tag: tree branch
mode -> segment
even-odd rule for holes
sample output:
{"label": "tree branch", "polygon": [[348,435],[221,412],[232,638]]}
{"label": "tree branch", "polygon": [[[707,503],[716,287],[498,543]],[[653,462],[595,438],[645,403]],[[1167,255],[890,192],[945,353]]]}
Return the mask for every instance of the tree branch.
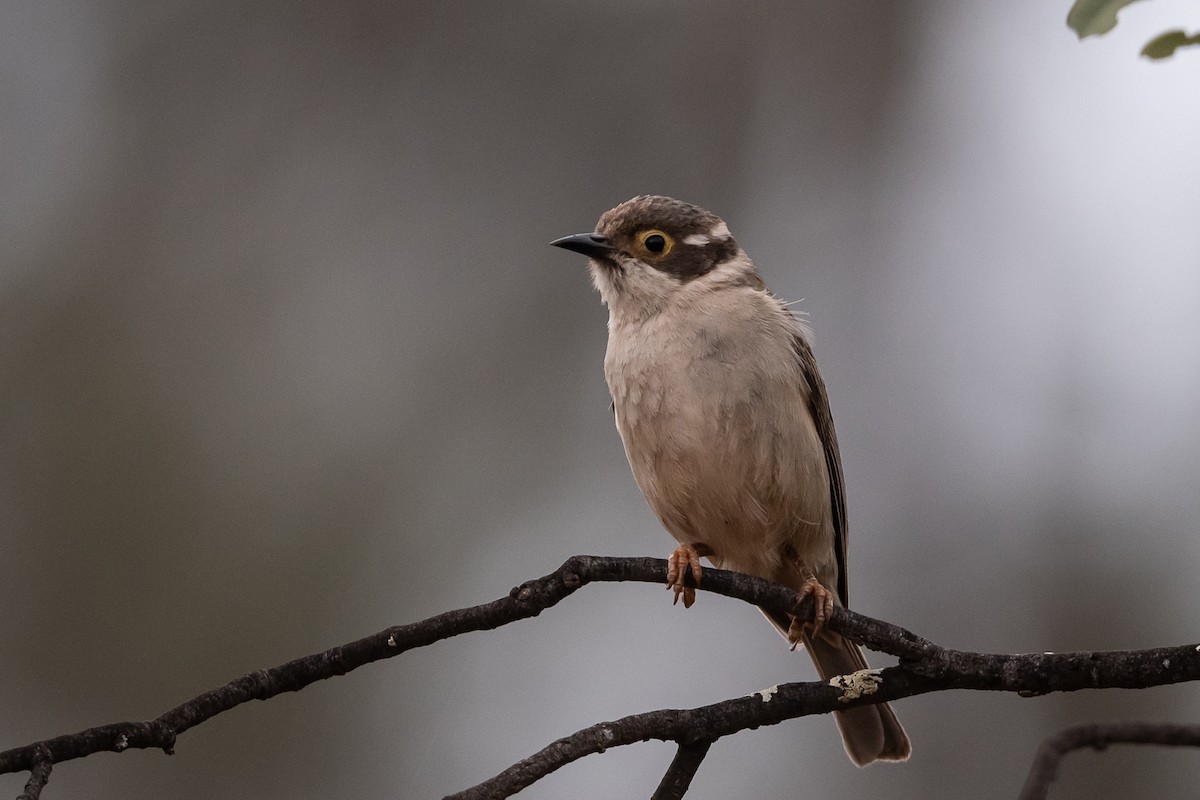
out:
{"label": "tree branch", "polygon": [[[1200,656],[1194,645],[1150,650],[1031,655],[978,654],[944,650],[927,663],[910,664],[874,671],[880,681],[860,695],[822,682],[782,684],[750,695],[691,709],[666,709],[627,716],[615,721],[596,724],[559,740],[475,787],[449,796],[445,800],[490,800],[508,797],[563,766],[592,753],[652,739],[689,743],[709,740],[795,718],[949,689],[971,689],[1015,692],[1024,696],[1089,688],[1137,688],[1200,679]],[[1177,672],[1163,665],[1165,660],[1189,656],[1190,663]],[[852,613],[838,608],[836,616]],[[1156,673],[1154,662],[1165,671]],[[932,674],[920,674],[932,666]]]}
{"label": "tree branch", "polygon": [[650,800],[680,800],[688,789],[695,774],[711,746],[712,741],[705,740],[697,743],[681,743],[673,760],[655,792]]}
{"label": "tree branch", "polygon": [[43,759],[36,762],[30,771],[30,775],[21,794],[17,796],[17,800],[39,800],[41,792],[48,781],[52,768],[52,762],[48,760],[48,753],[43,753]]}
{"label": "tree branch", "polygon": [[1046,800],[1051,783],[1056,779],[1060,761],[1068,752],[1086,747],[1102,750],[1111,744],[1121,743],[1200,747],[1200,725],[1161,723],[1130,722],[1126,723],[1095,723],[1069,727],[1044,740],[1040,746],[1018,800]]}
{"label": "tree branch", "polygon": [[57,763],[103,751],[122,752],[128,749],[157,748],[171,754],[177,735],[223,712],[251,700],[265,700],[285,692],[298,691],[318,681],[343,674],[364,665],[467,632],[492,629],[522,619],[537,616],[588,582],[629,580],[653,582],[665,582],[665,559],[592,558],[587,556],[571,558],[552,574],[516,587],[506,597],[474,607],[447,612],[416,623],[392,627],[376,634],[268,669],[251,672],[181,704],[151,721],[112,723],[0,752],[0,774],[30,770],[37,762]]}
{"label": "tree branch", "polygon": [[[975,689],[1016,692],[1027,696],[1089,688],[1139,688],[1200,679],[1200,653],[1194,644],[1152,650],[1013,655],[975,653],[944,649],[898,626],[837,607],[828,627],[873,649],[900,657],[900,666],[872,673],[879,679],[851,681],[848,688],[818,683],[793,683],[696,709],[654,711],[587,728],[563,739],[458,797],[504,797],[583,755],[651,738],[675,741],[682,747],[663,782],[689,780],[703,757],[700,745],[733,733],[798,717],[945,689]],[[540,614],[588,583],[627,581],[665,583],[666,563],[663,559],[574,556],[552,573],[514,588],[506,597],[468,608],[447,612],[416,623],[388,628],[370,636],[271,668],[252,672],[186,702],[149,721],[112,723],[0,752],[0,773],[35,770],[44,778],[52,764],[102,751],[120,752],[133,748],[159,748],[171,754],[178,734],[251,699],[264,700],[443,639],[473,631],[491,629]],[[776,611],[812,618],[811,597],[798,607],[796,592],[752,577],[716,569],[706,569],[701,588]]]}

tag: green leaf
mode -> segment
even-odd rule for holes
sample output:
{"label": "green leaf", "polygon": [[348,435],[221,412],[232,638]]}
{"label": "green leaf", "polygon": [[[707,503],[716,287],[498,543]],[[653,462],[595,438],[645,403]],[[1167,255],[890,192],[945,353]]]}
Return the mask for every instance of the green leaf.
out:
{"label": "green leaf", "polygon": [[1200,33],[1188,35],[1182,30],[1171,30],[1156,37],[1147,43],[1141,51],[1141,55],[1151,59],[1163,59],[1172,56],[1178,48],[1193,45],[1200,45]]}
{"label": "green leaf", "polygon": [[1076,32],[1080,39],[1090,36],[1103,34],[1113,29],[1117,23],[1117,16],[1119,11],[1136,0],[1076,0],[1067,17],[1067,25]]}

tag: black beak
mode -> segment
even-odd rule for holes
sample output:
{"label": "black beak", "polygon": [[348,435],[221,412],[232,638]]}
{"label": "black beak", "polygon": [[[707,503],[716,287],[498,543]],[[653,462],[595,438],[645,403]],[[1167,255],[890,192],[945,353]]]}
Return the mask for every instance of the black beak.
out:
{"label": "black beak", "polygon": [[603,258],[608,256],[615,250],[606,237],[598,233],[584,233],[564,237],[554,240],[549,244],[579,253],[592,258]]}

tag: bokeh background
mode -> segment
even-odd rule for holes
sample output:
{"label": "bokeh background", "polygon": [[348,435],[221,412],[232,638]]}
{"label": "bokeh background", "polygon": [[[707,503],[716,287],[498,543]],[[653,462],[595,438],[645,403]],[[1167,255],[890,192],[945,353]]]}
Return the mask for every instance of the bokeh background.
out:
{"label": "bokeh background", "polygon": [[[114,720],[146,718],[234,676],[441,611],[493,599],[577,553],[665,556],[672,544],[643,503],[624,462],[601,373],[606,317],[579,257],[546,246],[551,238],[589,229],[601,211],[637,193],[670,193],[721,213],[778,294],[810,313],[843,449],[850,507],[853,606],[956,648],[1002,651],[1137,648],[1197,640],[1200,577],[1200,52],[1153,64],[1136,57],[1142,42],[1174,25],[1200,26],[1193,3],[1137,3],[1110,36],[1080,44],[1063,24],[1069,3],[496,2],[0,2],[0,749]],[[45,797],[140,798],[438,797],[474,784],[558,737],[600,720],[648,709],[699,705],[814,674],[750,608],[710,595],[685,613],[657,586],[593,586],[537,620],[440,644],[267,703],[244,706],[184,735],[174,758],[150,751],[98,756],[57,766]],[[935,694],[897,704],[916,747],[908,766],[851,767],[827,718],[795,721],[720,741],[700,771],[690,798],[1013,798],[1040,738],[1076,721],[1198,718],[1200,690],[1195,686],[1032,698],[977,693]],[[1190,752],[1123,748],[1067,761],[1054,798],[1188,796],[1200,780],[1200,759]],[[673,751],[651,742],[584,760],[523,793],[530,798],[648,797]],[[23,775],[0,778],[0,794],[17,794]]]}

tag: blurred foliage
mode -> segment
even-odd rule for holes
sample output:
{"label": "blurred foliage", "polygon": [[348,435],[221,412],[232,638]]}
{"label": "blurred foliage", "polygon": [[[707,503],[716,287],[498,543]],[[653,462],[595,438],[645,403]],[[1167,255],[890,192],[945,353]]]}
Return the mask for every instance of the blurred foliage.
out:
{"label": "blurred foliage", "polygon": [[1200,44],[1200,33],[1188,36],[1181,28],[1163,33],[1148,42],[1141,51],[1141,55],[1153,59],[1162,59],[1172,56],[1178,47]]}
{"label": "blurred foliage", "polygon": [[1067,24],[1081,39],[1088,36],[1104,34],[1112,30],[1117,24],[1119,11],[1137,0],[1076,0],[1068,15]]}
{"label": "blurred foliage", "polygon": [[[1067,25],[1078,34],[1080,39],[1109,32],[1117,25],[1119,11],[1137,0],[1076,0],[1067,17]],[[1200,44],[1200,33],[1189,35],[1179,28],[1161,34],[1150,41],[1143,48],[1140,54],[1151,59],[1159,60],[1172,56],[1179,47]]]}

